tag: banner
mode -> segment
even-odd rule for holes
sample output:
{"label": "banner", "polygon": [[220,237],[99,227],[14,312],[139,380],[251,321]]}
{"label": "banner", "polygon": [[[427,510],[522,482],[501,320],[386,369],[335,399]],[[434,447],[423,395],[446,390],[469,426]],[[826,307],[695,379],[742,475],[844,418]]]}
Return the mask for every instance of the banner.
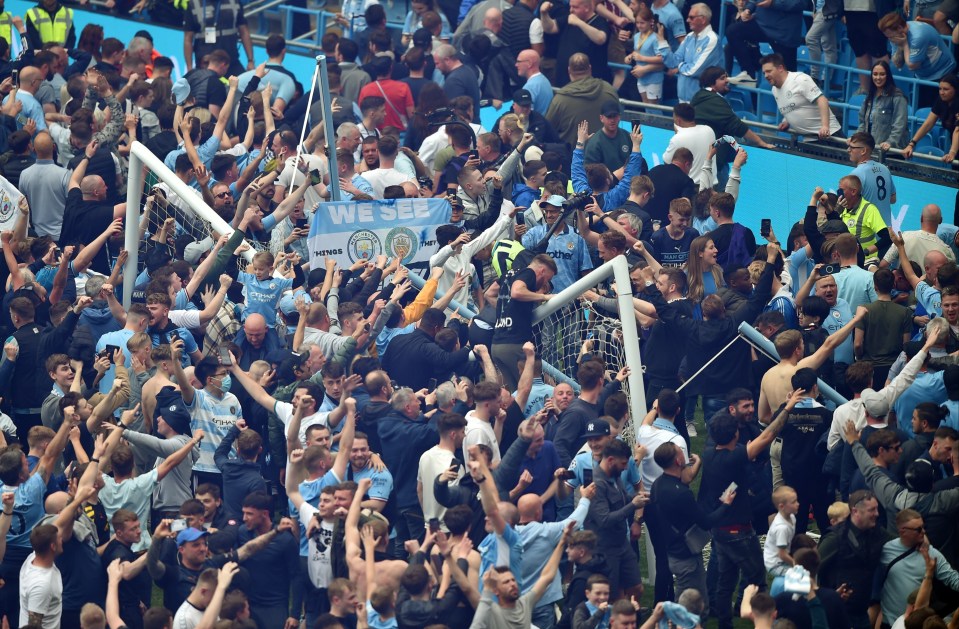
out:
{"label": "banner", "polygon": [[14,228],[19,215],[18,205],[23,194],[7,180],[0,175],[0,231],[12,231]]}
{"label": "banner", "polygon": [[438,249],[435,233],[437,227],[449,223],[451,214],[450,203],[444,199],[428,198],[365,201],[321,202],[311,220],[309,239],[311,269],[324,268],[326,256],[335,259],[341,268],[347,268],[360,259],[374,260],[378,255],[401,259],[404,265],[426,263]]}

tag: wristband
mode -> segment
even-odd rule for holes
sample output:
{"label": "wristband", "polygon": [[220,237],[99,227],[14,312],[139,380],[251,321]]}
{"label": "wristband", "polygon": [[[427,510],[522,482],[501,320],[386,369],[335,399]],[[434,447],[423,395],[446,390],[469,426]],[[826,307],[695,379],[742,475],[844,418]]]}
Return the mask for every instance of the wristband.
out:
{"label": "wristband", "polygon": [[95,457],[91,457],[90,460],[90,462],[99,463],[100,461],[100,459]]}
{"label": "wristband", "polygon": [[5,515],[9,517],[12,517],[13,513],[13,511],[8,512],[6,511],[2,511],[2,515]]}

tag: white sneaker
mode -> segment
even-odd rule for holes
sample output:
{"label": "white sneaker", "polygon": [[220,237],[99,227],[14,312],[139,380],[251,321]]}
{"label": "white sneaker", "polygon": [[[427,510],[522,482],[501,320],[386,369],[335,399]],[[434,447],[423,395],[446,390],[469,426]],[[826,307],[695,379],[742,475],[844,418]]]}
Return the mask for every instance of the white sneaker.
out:
{"label": "white sneaker", "polygon": [[728,79],[729,83],[736,84],[750,83],[755,84],[757,81],[745,71],[741,71],[740,73],[735,76]]}
{"label": "white sneaker", "polygon": [[688,423],[686,424],[688,436],[691,437],[697,437],[698,435],[696,428],[694,423]]}

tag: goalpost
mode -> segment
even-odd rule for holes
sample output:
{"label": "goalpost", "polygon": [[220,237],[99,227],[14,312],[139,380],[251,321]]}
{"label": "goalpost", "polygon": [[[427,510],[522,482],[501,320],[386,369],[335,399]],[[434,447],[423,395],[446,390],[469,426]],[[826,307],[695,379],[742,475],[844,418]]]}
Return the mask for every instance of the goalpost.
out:
{"label": "goalpost", "polygon": [[[131,146],[129,158],[124,246],[129,255],[123,273],[123,307],[129,309],[136,278],[146,264],[141,259],[145,253],[149,236],[157,233],[167,218],[173,218],[176,225],[177,233],[191,233],[200,240],[215,233],[222,235],[231,235],[235,229],[205,203],[199,192],[183,182],[158,158],[144,145],[137,141]],[[177,203],[164,206],[155,204],[147,209],[147,197],[157,183],[164,183],[178,198]],[[252,257],[256,250],[255,244],[243,240],[250,247],[239,255],[246,262],[252,262]]]}
{"label": "goalpost", "polygon": [[[635,430],[647,412],[638,331],[633,306],[628,262],[624,256],[620,256],[598,267],[533,311],[534,339],[538,355],[542,357],[544,374],[557,383],[568,382],[578,393],[579,387],[575,380],[576,362],[582,351],[584,342],[591,341],[591,353],[603,357],[608,378],[613,378],[625,365],[631,367],[631,373],[622,386],[629,400],[632,431],[624,427],[623,434],[631,444],[635,442]],[[602,313],[580,297],[587,290],[596,290],[611,278],[615,283],[618,313]],[[456,312],[469,319],[477,314],[462,304],[452,303],[447,309],[448,313]],[[410,279],[419,290],[426,282],[416,274],[411,274]]]}

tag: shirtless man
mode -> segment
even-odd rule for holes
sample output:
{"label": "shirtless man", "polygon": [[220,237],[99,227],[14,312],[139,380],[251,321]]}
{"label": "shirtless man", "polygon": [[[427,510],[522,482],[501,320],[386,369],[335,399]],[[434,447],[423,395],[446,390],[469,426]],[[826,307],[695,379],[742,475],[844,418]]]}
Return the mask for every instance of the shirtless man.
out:
{"label": "shirtless man", "polygon": [[[143,386],[141,392],[141,409],[144,416],[145,425],[153,426],[157,392],[165,386],[171,386],[179,390],[179,386],[174,383],[171,378],[173,370],[171,346],[164,344],[153,347],[150,353],[150,357],[156,367],[156,372]],[[177,341],[182,345],[183,341]]]}

